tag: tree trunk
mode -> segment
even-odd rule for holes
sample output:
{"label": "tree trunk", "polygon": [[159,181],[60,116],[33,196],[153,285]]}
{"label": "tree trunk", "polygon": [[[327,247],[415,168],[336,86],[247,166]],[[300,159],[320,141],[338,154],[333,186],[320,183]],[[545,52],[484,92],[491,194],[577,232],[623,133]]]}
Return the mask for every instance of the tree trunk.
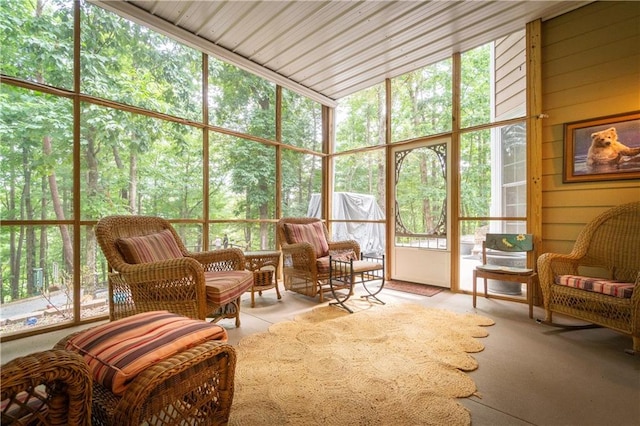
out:
{"label": "tree trunk", "polygon": [[[19,294],[18,289],[20,273],[20,257],[19,252],[16,248],[16,227],[10,227],[9,235],[10,271],[10,279],[9,283],[10,287],[9,295],[11,300],[15,300]],[[15,182],[16,182],[14,169],[11,167],[10,172],[11,177],[10,182],[9,211],[9,219],[16,219],[15,211],[16,213],[15,197],[16,193]],[[4,304],[4,293],[3,291],[1,300]]]}
{"label": "tree trunk", "polygon": [[[63,257],[66,270],[70,275],[73,270],[73,244],[66,224],[59,225],[63,247]],[[55,173],[52,171],[48,176],[49,187],[50,189],[53,208],[58,221],[64,221],[65,219],[64,212],[61,204]],[[43,138],[43,151],[45,156],[49,156],[52,152],[51,139],[48,135]]]}
{"label": "tree trunk", "polygon": [[[85,157],[87,166],[87,184],[86,195],[88,200],[95,199],[98,195],[98,183],[99,177],[97,156],[98,152],[95,141],[95,133],[91,132],[87,137],[87,144],[85,153]],[[87,285],[93,292],[97,285],[95,275],[96,269],[96,251],[97,249],[95,235],[93,230],[93,226],[87,228],[85,236],[85,245],[84,250],[86,257],[83,263],[85,268],[82,272],[82,278],[81,283]]]}
{"label": "tree trunk", "polygon": [[[27,225],[25,231],[25,250],[26,274],[27,296],[35,295],[34,275],[35,259],[35,231],[34,226]],[[31,164],[29,164],[29,159],[30,155],[28,145],[23,146],[23,167],[25,180],[24,193],[25,195],[23,208],[25,218],[29,221],[33,221],[33,207],[31,197]]]}
{"label": "tree trunk", "polygon": [[133,147],[132,148],[130,153],[129,172],[129,209],[131,214],[138,214],[137,193],[137,172],[138,168],[137,161],[137,153]]}
{"label": "tree trunk", "polygon": [[[46,226],[41,226],[40,229],[39,260],[38,267],[42,269],[42,290],[48,288],[48,285],[44,284],[49,282],[49,277],[46,265],[48,245]],[[45,176],[42,176],[41,181],[41,204],[40,208],[41,212],[41,220],[46,220],[46,207],[47,201],[46,197],[47,187],[47,180]]]}

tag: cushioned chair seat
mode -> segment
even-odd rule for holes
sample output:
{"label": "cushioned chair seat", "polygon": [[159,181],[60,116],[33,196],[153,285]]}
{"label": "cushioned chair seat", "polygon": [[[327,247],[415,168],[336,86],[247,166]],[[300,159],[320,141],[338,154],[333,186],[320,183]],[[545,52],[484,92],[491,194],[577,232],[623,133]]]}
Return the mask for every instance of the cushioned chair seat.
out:
{"label": "cushioned chair seat", "polygon": [[233,300],[238,298],[245,292],[251,288],[253,284],[253,273],[249,271],[236,271],[227,271],[205,272],[206,296],[208,301],[212,302],[217,305],[221,305],[223,301]]}
{"label": "cushioned chair seat", "polygon": [[627,299],[631,298],[635,287],[634,283],[596,278],[576,275],[560,275],[555,278],[556,284],[580,289],[592,292],[599,293],[615,297]]}

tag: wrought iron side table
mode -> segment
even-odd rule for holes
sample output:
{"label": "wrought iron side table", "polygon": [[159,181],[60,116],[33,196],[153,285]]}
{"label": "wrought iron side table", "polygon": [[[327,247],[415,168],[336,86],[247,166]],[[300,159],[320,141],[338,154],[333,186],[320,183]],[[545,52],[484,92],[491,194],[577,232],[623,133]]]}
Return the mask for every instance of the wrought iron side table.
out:
{"label": "wrought iron side table", "polygon": [[[361,260],[345,260],[330,258],[330,271],[329,282],[332,293],[336,301],[329,304],[332,305],[339,305],[350,313],[354,312],[344,304],[350,297],[353,293],[354,284],[361,283],[367,294],[361,296],[361,298],[372,299],[381,304],[386,303],[377,298],[377,294],[383,289],[385,281],[384,262],[384,255],[379,256],[369,256],[361,254]],[[371,283],[378,280],[379,284],[377,287],[367,286],[367,283]],[[344,289],[348,290],[347,294],[337,292],[337,290]]]}

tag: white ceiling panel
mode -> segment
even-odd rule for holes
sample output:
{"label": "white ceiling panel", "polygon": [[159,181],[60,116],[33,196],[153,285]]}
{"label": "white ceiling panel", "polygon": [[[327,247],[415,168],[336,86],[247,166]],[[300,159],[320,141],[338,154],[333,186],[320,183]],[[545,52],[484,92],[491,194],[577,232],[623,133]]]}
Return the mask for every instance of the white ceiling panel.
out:
{"label": "white ceiling panel", "polygon": [[184,42],[326,104],[335,104],[335,100],[448,57],[455,52],[462,52],[524,28],[526,24],[539,18],[545,20],[587,4],[591,1],[353,1],[346,0],[334,1],[243,1],[92,0],[92,2],[138,22],[145,23]]}

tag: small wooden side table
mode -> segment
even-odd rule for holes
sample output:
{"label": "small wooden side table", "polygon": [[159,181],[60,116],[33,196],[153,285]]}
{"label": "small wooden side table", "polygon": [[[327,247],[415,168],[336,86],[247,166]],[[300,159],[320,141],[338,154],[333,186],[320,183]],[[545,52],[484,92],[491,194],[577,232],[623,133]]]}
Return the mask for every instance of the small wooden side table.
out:
{"label": "small wooden side table", "polygon": [[251,307],[255,307],[255,292],[257,291],[261,297],[262,291],[274,288],[276,288],[277,298],[281,300],[281,295],[278,286],[279,267],[281,251],[251,251],[249,252],[244,252],[245,260],[245,268],[254,272],[254,284],[251,288]]}

